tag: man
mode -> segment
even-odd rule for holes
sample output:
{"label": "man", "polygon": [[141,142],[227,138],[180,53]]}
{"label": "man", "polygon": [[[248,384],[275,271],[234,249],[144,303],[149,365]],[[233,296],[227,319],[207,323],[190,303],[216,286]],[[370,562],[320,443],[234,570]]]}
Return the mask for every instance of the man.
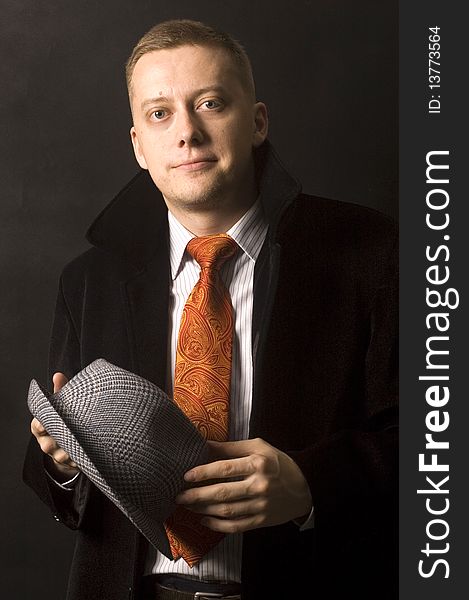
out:
{"label": "man", "polygon": [[[242,48],[228,36],[192,21],[170,21],[154,27],[137,44],[127,64],[127,80],[133,119],[131,138],[137,162],[143,169],[94,222],[87,235],[94,247],[70,263],[62,274],[51,342],[50,367],[55,390],[95,358],[103,357],[156,383],[177,399],[180,383],[174,369],[181,357],[180,324],[202,268],[190,250],[193,237],[203,242],[228,236],[237,243],[234,256],[218,269],[233,309],[228,441],[210,441],[213,461],[187,472],[186,479],[191,486],[176,498],[179,506],[201,517],[208,538],[218,531],[220,541],[191,564],[182,557],[171,561],[150,547],[126,518],[88,480],[35,419],[31,426],[34,435],[25,464],[25,478],[63,523],[79,531],[67,598],[189,598],[198,592],[246,598],[290,597],[300,588],[309,596],[336,598],[352,592],[366,598],[395,597],[396,352],[396,235],[391,221],[368,209],[301,195],[299,185],[284,171],[267,140],[267,109],[256,99],[250,64]],[[176,528],[180,513],[176,511],[173,524]]]}

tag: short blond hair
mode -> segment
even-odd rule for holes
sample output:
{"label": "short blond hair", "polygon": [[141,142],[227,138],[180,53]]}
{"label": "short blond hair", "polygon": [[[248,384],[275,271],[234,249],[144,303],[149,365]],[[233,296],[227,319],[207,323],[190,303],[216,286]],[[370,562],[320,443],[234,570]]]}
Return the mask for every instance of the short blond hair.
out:
{"label": "short blond hair", "polygon": [[239,42],[226,33],[215,29],[201,22],[184,19],[161,22],[153,27],[138,41],[126,63],[125,69],[128,92],[130,97],[132,89],[132,76],[136,63],[144,54],[158,50],[175,48],[187,45],[215,47],[222,48],[227,52],[236,67],[243,85],[255,101],[255,88],[251,64],[247,53]]}

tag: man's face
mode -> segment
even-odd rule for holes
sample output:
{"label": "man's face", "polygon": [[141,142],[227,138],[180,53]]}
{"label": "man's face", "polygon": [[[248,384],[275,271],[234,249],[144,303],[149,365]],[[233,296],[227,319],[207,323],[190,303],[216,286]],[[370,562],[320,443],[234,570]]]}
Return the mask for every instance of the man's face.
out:
{"label": "man's face", "polygon": [[267,119],[265,106],[261,103],[255,103],[225,49],[199,46],[183,46],[177,48],[154,51],[143,55],[136,63],[132,78],[131,103],[134,125],[131,129],[131,137],[137,161],[143,169],[148,169],[153,180],[162,193],[170,209],[183,210],[201,210],[217,208],[229,203],[246,202],[247,184],[252,185],[253,162],[252,150],[263,142],[267,133]]}

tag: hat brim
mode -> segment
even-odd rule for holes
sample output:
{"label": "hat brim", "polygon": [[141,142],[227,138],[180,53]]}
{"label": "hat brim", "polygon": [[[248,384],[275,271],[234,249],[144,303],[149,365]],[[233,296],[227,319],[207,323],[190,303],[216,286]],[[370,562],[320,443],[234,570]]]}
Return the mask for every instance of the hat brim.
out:
{"label": "hat brim", "polygon": [[149,541],[154,546],[168,558],[173,560],[169,542],[163,522],[170,515],[169,502],[164,502],[168,507],[167,514],[154,516],[136,506],[121,493],[110,486],[106,478],[86,451],[86,440],[79,441],[58,412],[57,412],[44,391],[34,378],[30,385],[28,396],[28,406],[31,412],[41,423],[49,434],[55,439],[59,446],[65,450],[83,473],[114,503]]}

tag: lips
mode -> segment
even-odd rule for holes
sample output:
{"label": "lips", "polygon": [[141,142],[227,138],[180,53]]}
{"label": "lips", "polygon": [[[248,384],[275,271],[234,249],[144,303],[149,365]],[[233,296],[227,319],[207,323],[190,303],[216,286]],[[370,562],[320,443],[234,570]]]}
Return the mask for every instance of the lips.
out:
{"label": "lips", "polygon": [[218,160],[211,156],[203,156],[183,161],[175,165],[173,168],[181,170],[188,170],[188,171],[204,169],[210,166]]}

